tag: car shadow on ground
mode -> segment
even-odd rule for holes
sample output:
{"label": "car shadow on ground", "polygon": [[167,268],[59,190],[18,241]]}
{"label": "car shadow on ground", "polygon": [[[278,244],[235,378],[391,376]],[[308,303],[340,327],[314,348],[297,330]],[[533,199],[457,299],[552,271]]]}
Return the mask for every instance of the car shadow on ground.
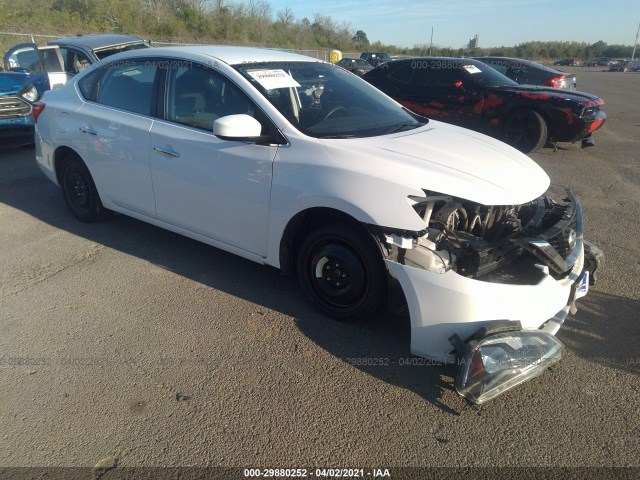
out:
{"label": "car shadow on ground", "polygon": [[560,332],[559,337],[570,351],[588,361],[617,370],[640,375],[640,323],[639,319],[640,303],[636,300],[607,294],[592,288],[587,296],[577,301],[578,311],[575,315],[568,318]]}
{"label": "car shadow on ground", "polygon": [[295,278],[281,275],[276,269],[259,265],[231,254],[123,215],[118,215],[105,222],[88,224],[77,221],[66,208],[60,190],[45,178],[34,163],[5,164],[0,153],[0,202],[23,212],[47,224],[90,241],[144,260],[187,278],[265,308],[280,312],[293,318],[300,331],[317,345],[344,363],[360,370],[384,382],[413,392],[445,412],[455,415],[466,403],[453,393],[454,366],[434,365],[409,354],[410,328],[408,313],[403,312],[378,314],[366,321],[346,323],[331,320],[319,313],[303,298]]}

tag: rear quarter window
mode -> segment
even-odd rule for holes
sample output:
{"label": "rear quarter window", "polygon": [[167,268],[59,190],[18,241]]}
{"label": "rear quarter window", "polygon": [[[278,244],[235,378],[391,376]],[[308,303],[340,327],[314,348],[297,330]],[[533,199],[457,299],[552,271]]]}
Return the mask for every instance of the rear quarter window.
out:
{"label": "rear quarter window", "polygon": [[103,70],[98,68],[94,70],[82,78],[78,82],[78,87],[83,98],[87,100],[94,100],[93,94],[94,88]]}

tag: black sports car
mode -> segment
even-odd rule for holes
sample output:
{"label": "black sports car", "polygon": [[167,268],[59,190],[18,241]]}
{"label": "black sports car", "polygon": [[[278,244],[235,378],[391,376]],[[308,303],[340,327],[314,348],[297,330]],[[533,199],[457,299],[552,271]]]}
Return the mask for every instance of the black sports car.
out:
{"label": "black sports car", "polygon": [[561,71],[538,63],[523,59],[504,57],[474,57],[493,68],[504,75],[520,84],[538,85],[571,90],[577,90],[577,83],[575,74]]}
{"label": "black sports car", "polygon": [[364,79],[409,109],[421,115],[468,128],[496,137],[526,153],[535,151],[548,143],[582,141],[584,147],[593,145],[591,134],[603,125],[606,115],[600,110],[604,102],[599,97],[580,92],[518,84],[482,62],[465,58],[443,58],[430,57],[390,61],[363,75]]}

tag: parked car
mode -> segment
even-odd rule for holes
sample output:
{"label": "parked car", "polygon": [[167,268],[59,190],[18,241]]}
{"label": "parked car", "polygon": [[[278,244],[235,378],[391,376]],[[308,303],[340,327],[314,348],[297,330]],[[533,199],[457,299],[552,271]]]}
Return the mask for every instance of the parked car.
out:
{"label": "parked car", "polygon": [[15,47],[3,57],[3,68],[0,68],[0,144],[4,146],[11,145],[21,145],[33,143],[33,133],[34,123],[32,113],[33,103],[47,90],[54,86],[62,85],[66,82],[66,78],[59,53],[55,48],[32,49],[30,44],[23,44]]}
{"label": "parked car", "polygon": [[630,61],[625,59],[618,59],[610,63],[609,67],[609,71],[615,71],[626,72],[630,69],[629,68]]}
{"label": "parked car", "polygon": [[21,145],[28,144],[33,142],[33,118],[31,114],[32,108],[32,104],[30,98],[35,100],[37,96],[37,91],[34,86],[29,86],[25,81],[26,74],[15,72],[6,72],[0,71],[0,145]]}
{"label": "parked car", "polygon": [[34,122],[32,114],[32,104],[40,98],[45,91],[62,86],[73,76],[88,66],[105,57],[119,52],[149,47],[148,43],[139,38],[127,35],[99,34],[63,38],[51,41],[47,46],[38,46],[33,43],[20,44],[13,47],[5,54],[3,60],[5,71],[0,71],[0,144],[4,145],[13,144],[17,145],[33,143],[33,134]]}
{"label": "parked car", "polygon": [[126,52],[88,68],[60,89],[48,91],[38,104],[36,160],[46,176],[60,187],[69,210],[81,221],[97,221],[116,211],[298,276],[302,291],[320,311],[339,320],[365,319],[384,307],[391,275],[401,284],[410,312],[412,353],[451,362],[459,358],[458,392],[472,401],[483,402],[541,372],[562,355],[562,344],[554,337],[576,300],[587,293],[590,274],[597,266],[598,251],[584,241],[581,203],[567,190],[556,203],[547,192],[551,180],[536,163],[513,148],[484,135],[416,115],[354,75],[337,66],[296,54],[241,47],[191,46]]}
{"label": "parked car", "polygon": [[360,76],[374,68],[364,59],[348,58],[344,58],[339,61],[336,64],[341,67],[346,69],[355,74]]}
{"label": "parked car", "polygon": [[380,52],[364,52],[360,54],[360,58],[368,62],[371,66],[376,67],[381,64],[385,62],[390,60],[391,58],[388,53]]}
{"label": "parked car", "polygon": [[75,75],[90,65],[102,59],[115,54],[127,51],[140,49],[149,48],[150,44],[146,41],[140,38],[134,36],[121,34],[94,34],[60,38],[49,42],[48,45],[56,46],[59,48],[64,59],[65,68],[68,73]]}
{"label": "parked car", "polygon": [[580,92],[518,84],[482,62],[472,59],[428,57],[391,61],[369,72],[362,77],[409,109],[422,115],[482,132],[500,139],[525,153],[536,151],[547,143],[583,141],[583,146],[593,145],[592,133],[603,125],[606,117],[601,108],[604,102],[596,96]]}
{"label": "parked car", "polygon": [[529,60],[505,57],[475,57],[475,59],[483,62],[509,78],[520,84],[536,85],[571,90],[577,90],[577,83],[575,74],[560,71]]}
{"label": "parked car", "polygon": [[578,66],[579,62],[575,59],[564,59],[554,62],[554,66]]}
{"label": "parked car", "polygon": [[600,58],[590,59],[588,60],[583,63],[583,66],[608,66],[610,60],[606,57],[598,57]]}

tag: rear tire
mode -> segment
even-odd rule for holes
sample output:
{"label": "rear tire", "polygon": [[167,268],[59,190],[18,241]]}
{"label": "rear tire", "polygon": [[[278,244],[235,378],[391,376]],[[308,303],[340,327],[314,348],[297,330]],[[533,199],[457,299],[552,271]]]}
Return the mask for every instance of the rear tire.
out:
{"label": "rear tire", "polygon": [[61,169],[61,185],[64,199],[67,206],[73,215],[81,221],[90,223],[106,219],[112,215],[111,211],[104,208],[101,201],[94,182],[88,169],[83,161],[78,155],[70,153],[65,156],[62,162]]}
{"label": "rear tire", "polygon": [[548,130],[546,122],[542,116],[537,112],[533,110],[517,110],[509,115],[503,125],[502,136],[501,140],[524,153],[531,153],[543,147],[547,142]]}
{"label": "rear tire", "polygon": [[311,233],[302,241],[297,260],[297,276],[302,289],[314,305],[326,315],[341,321],[349,321],[365,317],[381,309],[386,298],[387,286],[387,274],[380,250],[372,236],[363,227],[346,224],[337,224],[319,228]]}

